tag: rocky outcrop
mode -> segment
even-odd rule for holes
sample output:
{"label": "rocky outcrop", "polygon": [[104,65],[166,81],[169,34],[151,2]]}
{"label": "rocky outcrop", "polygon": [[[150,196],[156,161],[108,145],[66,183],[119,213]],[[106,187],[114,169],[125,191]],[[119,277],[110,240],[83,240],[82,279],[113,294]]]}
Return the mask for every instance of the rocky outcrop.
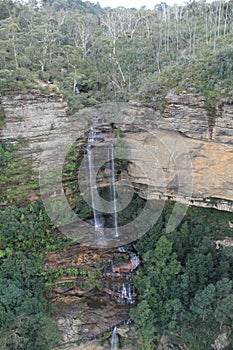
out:
{"label": "rocky outcrop", "polygon": [[200,140],[212,141],[220,143],[233,143],[233,100],[229,98],[220,100],[216,107],[209,107],[205,102],[205,97],[201,96],[196,96],[186,93],[178,95],[171,93],[166,96],[166,102],[164,106],[154,104],[149,108],[135,101],[131,101],[130,103],[123,111],[124,116],[123,120],[127,121],[131,124],[137,125],[146,130],[161,129],[170,130],[178,132],[185,136]]}
{"label": "rocky outcrop", "polygon": [[[43,165],[51,169],[61,167],[68,146],[72,144],[75,139],[85,140],[85,135],[92,120],[97,116],[114,126],[116,130],[120,130],[124,140],[124,149],[130,162],[128,172],[134,187],[142,197],[148,196],[145,190],[149,184],[149,196],[154,198],[163,197],[198,205],[217,207],[224,210],[232,210],[231,202],[233,198],[233,181],[232,177],[233,169],[233,105],[231,99],[222,99],[215,108],[207,106],[206,102],[204,97],[183,93],[179,95],[172,93],[167,95],[165,104],[146,107],[138,102],[107,104],[93,108],[85,108],[72,117],[66,115],[67,107],[61,96],[55,95],[50,96],[30,91],[24,94],[20,93],[2,97],[1,101],[5,115],[5,124],[0,133],[0,139],[5,140],[14,140],[20,136],[26,139],[27,143],[20,149],[21,156],[30,159],[33,169],[38,169],[41,155],[43,154]],[[217,203],[208,200],[212,197],[218,198],[223,201]]]}
{"label": "rocky outcrop", "polygon": [[[29,90],[27,93],[15,93],[1,98],[1,103],[5,116],[5,122],[0,131],[0,139],[3,141],[8,141],[15,142],[17,138],[21,138],[25,140],[25,144],[20,148],[19,152],[21,157],[29,161],[33,169],[38,170],[41,159],[41,153],[46,150],[48,151],[48,161],[51,163],[59,161],[59,158],[53,159],[54,150],[61,144],[66,142],[67,134],[76,124],[73,123],[72,118],[67,117],[67,105],[62,96],[54,94],[50,95],[43,94],[38,90]],[[77,125],[77,137],[81,132],[82,128],[81,125]]]}
{"label": "rocky outcrop", "polygon": [[[218,106],[210,111],[205,105],[205,97],[183,94],[177,95],[171,94],[166,97],[167,103],[163,109],[153,106],[153,111],[149,108],[144,108],[137,103],[132,103],[123,110],[125,124],[117,124],[120,129],[125,132],[125,139],[132,161],[128,169],[131,179],[141,195],[157,198],[170,198],[186,204],[199,205],[205,207],[214,207],[218,209],[232,211],[233,185],[232,173],[233,169],[233,137],[233,102],[229,99],[221,100]],[[209,197],[222,199],[223,201],[210,201]],[[145,190],[148,185],[149,189]]]}
{"label": "rocky outcrop", "polygon": [[230,99],[221,99],[218,108],[218,116],[215,121],[215,123],[213,129],[213,140],[216,142],[229,143],[233,144],[233,101]]}
{"label": "rocky outcrop", "polygon": [[[160,131],[155,130],[149,139],[148,133],[132,134],[127,135],[125,139],[130,150],[130,156],[133,162],[129,167],[129,174],[132,180],[135,184],[139,184],[138,189],[146,193],[144,185],[148,185],[150,193],[147,195],[151,196],[151,192],[158,193],[162,196],[167,196],[176,197],[176,195],[182,195],[187,198],[199,200],[210,197],[233,200],[233,180],[232,176],[233,168],[233,146],[229,144],[210,142],[189,138],[182,139],[176,132],[160,130]],[[157,152],[156,157],[153,149]]]}
{"label": "rocky outcrop", "polygon": [[96,296],[89,297],[84,297],[80,300],[74,297],[59,298],[56,302],[52,303],[56,306],[56,311],[54,315],[54,320],[56,323],[63,336],[62,344],[74,343],[81,340],[83,341],[93,339],[100,336],[107,331],[111,331],[111,329],[116,324],[123,323],[129,316],[129,306],[121,305],[116,305],[113,301],[104,299],[103,296],[97,294]]}
{"label": "rocky outcrop", "polygon": [[[99,249],[83,247],[76,244],[70,246],[62,251],[50,253],[47,258],[45,269],[60,276],[54,282],[51,286],[51,290],[47,295],[50,301],[55,307],[55,312],[53,318],[62,334],[62,339],[61,344],[69,347],[77,341],[86,341],[96,339],[106,332],[110,332],[114,326],[123,324],[129,320],[129,310],[133,303],[126,303],[122,298],[119,302],[115,296],[119,290],[119,295],[123,284],[130,284],[132,269],[123,274],[114,270],[118,267],[124,266],[125,262],[130,259],[127,252],[116,249]],[[111,297],[106,287],[111,291],[111,286],[114,286],[113,297]],[[70,272],[73,275],[69,276]]]}

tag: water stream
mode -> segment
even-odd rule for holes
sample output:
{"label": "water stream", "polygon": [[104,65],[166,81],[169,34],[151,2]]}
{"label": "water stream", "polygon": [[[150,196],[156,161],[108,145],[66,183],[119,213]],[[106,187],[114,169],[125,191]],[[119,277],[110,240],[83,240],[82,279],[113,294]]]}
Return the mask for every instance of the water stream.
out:
{"label": "water stream", "polygon": [[119,338],[117,332],[117,327],[114,327],[111,338],[111,350],[118,350],[119,348]]}
{"label": "water stream", "polygon": [[137,297],[136,289],[132,277],[133,271],[140,265],[140,260],[138,256],[134,250],[131,250],[128,246],[127,249],[124,247],[118,247],[118,251],[123,254],[129,254],[129,260],[125,262],[118,266],[112,261],[110,265],[109,269],[105,270],[105,281],[104,290],[107,295],[113,299],[118,303],[123,304],[135,304]]}
{"label": "water stream", "polygon": [[90,184],[91,198],[92,210],[93,208],[94,224],[95,230],[98,231],[103,227],[103,222],[101,213],[96,209],[98,204],[99,206],[100,204],[101,203],[97,203],[98,199],[98,195],[97,197],[94,192],[94,188],[96,188],[96,178],[95,173],[93,167],[94,162],[93,160],[93,156],[92,152],[91,145],[87,145],[88,164],[89,176]]}
{"label": "water stream", "polygon": [[[110,215],[103,212],[103,207],[101,201],[100,191],[104,189],[108,194],[109,207],[111,212],[111,226],[114,237],[119,237],[118,228],[117,197],[115,167],[114,142],[109,141],[109,130],[106,125],[101,124],[98,118],[95,118],[88,133],[86,149],[87,153],[87,161],[86,165],[88,168],[91,203],[93,211],[93,225],[98,238],[104,241],[107,237],[104,237],[104,229],[109,223],[109,219]],[[131,247],[118,247],[118,252],[129,255],[129,260],[120,266],[115,265],[112,261],[104,277],[104,290],[107,295],[118,303],[123,304],[135,304],[137,295],[132,278],[132,273],[138,266],[140,262],[135,250]],[[118,349],[118,338],[116,328],[114,328],[112,336],[111,349]]]}
{"label": "water stream", "polygon": [[135,251],[135,247],[134,250],[128,249],[124,247],[118,247],[118,251],[124,253],[128,253],[130,257],[130,260],[132,267],[131,271],[132,270],[136,269],[139,265],[140,264],[140,260],[139,257]]}
{"label": "water stream", "polygon": [[115,181],[115,167],[114,150],[114,144],[112,144],[111,151],[111,162],[112,178],[112,182],[113,200],[114,218],[115,236],[115,237],[119,237],[118,230],[118,226],[117,209],[116,205],[117,195]]}
{"label": "water stream", "polygon": [[[97,190],[100,184],[105,182],[105,186],[107,186],[110,196],[109,205],[113,218],[112,223],[114,236],[119,238],[118,229],[117,206],[117,196],[115,180],[116,180],[115,174],[114,143],[107,140],[108,134],[102,130],[102,126],[99,122],[99,119],[95,119],[88,134],[86,150],[87,150],[89,179],[91,198],[91,204],[93,211],[93,220],[95,231],[103,233],[105,225],[106,215],[103,211],[103,207],[101,205],[101,198]],[[98,179],[98,175],[102,168],[102,180]],[[104,168],[110,172],[110,174],[104,175]]]}

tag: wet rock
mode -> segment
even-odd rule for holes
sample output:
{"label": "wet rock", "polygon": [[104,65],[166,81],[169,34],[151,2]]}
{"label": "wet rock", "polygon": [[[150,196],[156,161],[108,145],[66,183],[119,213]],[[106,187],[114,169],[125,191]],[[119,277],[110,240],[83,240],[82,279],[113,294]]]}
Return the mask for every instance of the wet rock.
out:
{"label": "wet rock", "polygon": [[129,309],[129,305],[120,305],[102,296],[95,296],[87,298],[85,297],[79,300],[69,296],[70,297],[57,298],[57,300],[53,303],[56,308],[56,311],[53,317],[54,321],[57,325],[63,336],[62,344],[73,343],[82,340],[95,339],[105,332],[110,330],[114,325],[122,323],[128,318]]}
{"label": "wet rock", "polygon": [[[60,276],[54,283],[53,287],[47,296],[51,301],[59,295],[66,295],[79,297],[86,296],[91,296],[96,292],[100,292],[119,303],[130,304],[134,304],[137,298],[137,294],[132,279],[132,272],[136,270],[140,263],[139,258],[133,250],[127,250],[121,251],[117,249],[99,249],[76,245],[72,245],[60,252],[49,254],[44,268],[52,273],[57,270],[62,272]],[[71,268],[72,276],[66,274]]]}
{"label": "wet rock", "polygon": [[[46,262],[45,269],[51,272],[61,269],[62,274],[54,284],[47,296],[56,309],[53,318],[62,334],[63,338],[61,345],[67,345],[75,342],[99,338],[104,333],[111,330],[115,325],[120,325],[129,320],[129,311],[133,303],[136,299],[135,289],[132,283],[132,271],[129,271],[125,274],[114,273],[113,266],[123,266],[125,262],[130,259],[131,252],[122,247],[122,250],[114,249],[99,249],[81,246],[74,244],[60,252],[53,253],[49,254]],[[72,268],[72,275],[77,268],[77,276],[67,276],[65,272]],[[122,296],[122,290],[126,292]]]}

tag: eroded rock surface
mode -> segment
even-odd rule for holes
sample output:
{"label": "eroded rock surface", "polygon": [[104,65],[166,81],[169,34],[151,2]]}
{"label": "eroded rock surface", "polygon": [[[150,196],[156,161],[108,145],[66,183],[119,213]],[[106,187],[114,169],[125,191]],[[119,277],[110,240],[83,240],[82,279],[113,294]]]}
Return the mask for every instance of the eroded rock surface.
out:
{"label": "eroded rock surface", "polygon": [[[121,274],[117,271],[117,267],[125,266],[129,258],[128,253],[120,252],[116,249],[98,249],[73,245],[60,252],[55,253],[51,253],[48,257],[45,269],[52,271],[60,271],[61,273],[52,286],[50,291],[47,295],[50,301],[55,307],[55,312],[53,318],[63,336],[61,345],[70,345],[78,341],[94,340],[106,332],[110,332],[115,325],[120,325],[129,320],[129,311],[134,303],[127,302],[126,298],[121,291],[124,285],[128,285],[131,278],[132,268],[128,271]],[[69,276],[70,270],[72,268],[72,276]]]}
{"label": "eroded rock surface", "polygon": [[[44,95],[33,90],[27,93],[20,93],[2,97],[1,102],[5,116],[5,122],[4,126],[0,131],[0,140],[15,141],[19,136],[27,141],[25,145],[20,150],[21,156],[31,162],[31,166],[35,169],[39,168],[41,152],[50,149],[50,155],[52,155],[53,151],[61,142],[65,142],[66,134],[70,126],[70,119],[66,116],[67,106],[62,97],[58,95]],[[52,162],[55,160],[51,157],[50,161]]]}
{"label": "eroded rock surface", "polygon": [[56,312],[54,316],[54,319],[59,329],[63,335],[63,343],[71,343],[82,340],[93,339],[110,330],[116,324],[122,323],[128,318],[129,306],[123,305],[116,305],[115,302],[101,296],[96,295],[91,297],[84,297],[80,300],[74,297],[59,298],[54,304],[56,307]]}
{"label": "eroded rock surface", "polygon": [[[20,135],[28,141],[20,150],[21,156],[30,159],[33,168],[38,169],[42,152],[44,156],[43,166],[48,167],[50,171],[62,167],[62,162],[68,149],[63,144],[70,145],[76,139],[83,138],[89,124],[97,116],[102,118],[122,132],[125,140],[128,154],[131,164],[128,170],[130,179],[140,195],[144,196],[144,188],[149,182],[152,186],[150,195],[156,198],[163,195],[167,198],[171,197],[175,200],[196,204],[211,206],[208,202],[208,197],[216,197],[226,201],[219,205],[217,209],[232,210],[231,206],[227,201],[233,201],[233,181],[232,177],[233,165],[233,105],[231,99],[222,99],[215,108],[208,108],[204,97],[185,93],[178,95],[171,93],[167,95],[165,106],[153,104],[153,108],[143,106],[138,102],[107,104],[93,108],[85,108],[72,117],[66,115],[67,107],[61,96],[55,95],[49,96],[30,92],[23,94],[14,94],[2,97],[2,104],[5,115],[5,124],[0,133],[1,140],[13,140]],[[155,156],[158,160],[155,167]],[[206,203],[201,202],[206,198]],[[150,157],[151,151],[154,156]]]}

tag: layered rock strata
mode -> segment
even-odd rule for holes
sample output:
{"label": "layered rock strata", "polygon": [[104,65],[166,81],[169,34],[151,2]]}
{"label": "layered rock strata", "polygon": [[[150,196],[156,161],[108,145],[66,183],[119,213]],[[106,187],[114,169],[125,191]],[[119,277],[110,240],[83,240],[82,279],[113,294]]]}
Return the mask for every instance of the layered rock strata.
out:
{"label": "layered rock strata", "polygon": [[[45,267],[47,271],[59,273],[60,277],[51,285],[51,290],[47,296],[52,304],[56,307],[53,317],[63,337],[61,343],[63,345],[68,345],[81,340],[85,341],[98,338],[105,332],[109,332],[116,325],[120,325],[129,320],[129,308],[133,305],[122,300],[118,301],[117,292],[112,290],[113,298],[109,293],[111,285],[115,284],[119,286],[128,283],[131,279],[133,268],[128,269],[127,273],[118,274],[115,270],[120,269],[125,266],[129,258],[127,252],[120,252],[116,249],[94,249],[77,245],[73,245],[60,252],[51,253],[48,257]],[[67,275],[72,271],[72,276]],[[109,290],[105,290],[107,285]]]}
{"label": "layered rock strata", "polygon": [[[14,94],[2,97],[1,102],[5,116],[5,123],[0,132],[1,140],[14,140],[20,136],[26,139],[27,143],[20,150],[21,157],[29,158],[33,168],[38,170],[42,153],[43,159],[42,165],[51,169],[61,167],[68,148],[76,139],[84,140],[89,125],[95,117],[101,118],[121,131],[124,141],[124,146],[129,163],[128,172],[130,180],[140,195],[156,198],[171,198],[178,201],[196,205],[215,207],[224,210],[232,210],[231,202],[233,198],[233,181],[232,177],[233,169],[233,105],[231,99],[222,99],[216,107],[210,110],[206,104],[204,97],[185,94],[176,95],[172,92],[167,96],[165,106],[155,105],[147,108],[138,102],[107,104],[92,108],[85,108],[72,117],[66,115],[67,107],[61,96],[55,95],[47,96],[30,91],[24,94]],[[210,197],[218,198],[217,202],[209,201]],[[150,193],[144,191],[150,183]]]}

